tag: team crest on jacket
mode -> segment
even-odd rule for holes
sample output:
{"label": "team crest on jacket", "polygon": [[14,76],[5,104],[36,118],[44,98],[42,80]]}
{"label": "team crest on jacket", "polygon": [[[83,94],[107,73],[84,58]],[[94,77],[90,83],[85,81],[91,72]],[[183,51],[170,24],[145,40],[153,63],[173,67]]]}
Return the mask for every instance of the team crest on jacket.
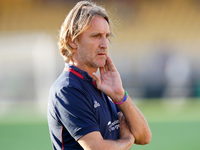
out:
{"label": "team crest on jacket", "polygon": [[94,108],[96,108],[100,106],[100,105],[95,99],[94,101]]}

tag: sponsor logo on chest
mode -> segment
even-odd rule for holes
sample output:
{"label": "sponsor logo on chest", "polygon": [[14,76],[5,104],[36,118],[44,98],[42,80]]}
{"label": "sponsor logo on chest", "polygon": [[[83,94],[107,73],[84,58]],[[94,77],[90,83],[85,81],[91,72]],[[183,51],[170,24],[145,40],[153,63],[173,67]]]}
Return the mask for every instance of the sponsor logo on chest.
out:
{"label": "sponsor logo on chest", "polygon": [[94,108],[96,108],[100,106],[100,105],[95,99],[94,101]]}
{"label": "sponsor logo on chest", "polygon": [[120,120],[116,120],[113,122],[109,121],[108,124],[107,124],[110,132],[120,128],[119,121]]}

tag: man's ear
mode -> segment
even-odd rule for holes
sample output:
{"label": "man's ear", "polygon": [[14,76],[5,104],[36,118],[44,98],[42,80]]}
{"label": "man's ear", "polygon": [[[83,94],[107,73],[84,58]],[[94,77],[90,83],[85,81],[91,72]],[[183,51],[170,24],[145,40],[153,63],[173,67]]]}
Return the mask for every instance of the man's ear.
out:
{"label": "man's ear", "polygon": [[68,41],[68,42],[70,46],[74,49],[77,49],[77,45],[75,41],[76,40],[72,41],[70,38]]}

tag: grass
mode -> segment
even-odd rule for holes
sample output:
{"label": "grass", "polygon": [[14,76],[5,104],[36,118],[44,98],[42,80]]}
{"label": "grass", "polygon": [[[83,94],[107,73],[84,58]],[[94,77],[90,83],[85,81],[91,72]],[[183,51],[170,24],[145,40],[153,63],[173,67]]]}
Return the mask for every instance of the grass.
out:
{"label": "grass", "polygon": [[152,139],[150,143],[150,144],[144,146],[134,145],[133,145],[131,150],[178,150],[199,150],[200,148],[200,144],[199,140],[200,136],[200,122],[157,122],[153,122],[149,123],[152,133]]}
{"label": "grass", "polygon": [[[187,149],[196,150],[200,150],[200,141],[199,143],[200,135],[200,102],[192,100],[187,102],[167,101],[160,101],[152,100],[150,101],[143,101],[139,103],[135,102],[147,119],[153,135],[151,143],[145,146],[135,145],[132,146],[131,150],[189,150]],[[48,150],[52,149],[49,134],[46,116],[41,117],[37,112],[36,114],[33,110],[25,108],[23,113],[22,109],[19,111],[10,112],[5,115],[0,117],[0,144],[2,150],[8,150],[12,149],[19,150]]]}
{"label": "grass", "polygon": [[27,123],[23,124],[6,124],[0,125],[0,141],[1,149],[4,150],[48,150],[52,149],[51,145],[48,131],[48,127],[46,123],[35,123],[37,124],[31,123],[32,124]]}
{"label": "grass", "polygon": [[189,150],[187,149],[196,150],[200,150],[200,141],[199,143],[200,135],[200,100],[176,100],[170,99],[172,100],[159,100],[161,101],[155,100],[145,101],[137,105],[143,113],[147,119],[152,133],[152,139],[150,144],[143,146],[137,145],[133,145],[131,150],[137,149],[138,150]]}

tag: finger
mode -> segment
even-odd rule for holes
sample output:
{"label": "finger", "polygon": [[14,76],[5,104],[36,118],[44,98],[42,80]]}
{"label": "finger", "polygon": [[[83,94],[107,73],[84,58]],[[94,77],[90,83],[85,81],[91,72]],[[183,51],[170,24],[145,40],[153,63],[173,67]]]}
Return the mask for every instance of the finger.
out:
{"label": "finger", "polygon": [[109,69],[107,65],[107,62],[104,66],[106,72],[110,70]]}
{"label": "finger", "polygon": [[124,117],[122,112],[121,111],[119,112],[118,113],[119,122],[122,123],[124,121]]}
{"label": "finger", "polygon": [[116,69],[112,60],[109,56],[106,61],[106,62],[108,69],[108,70],[112,71],[110,70],[114,71],[116,70]]}
{"label": "finger", "polygon": [[105,72],[104,67],[100,67],[99,70],[101,75]]}
{"label": "finger", "polygon": [[101,80],[98,74],[94,72],[92,73],[95,79],[98,90],[101,84]]}

